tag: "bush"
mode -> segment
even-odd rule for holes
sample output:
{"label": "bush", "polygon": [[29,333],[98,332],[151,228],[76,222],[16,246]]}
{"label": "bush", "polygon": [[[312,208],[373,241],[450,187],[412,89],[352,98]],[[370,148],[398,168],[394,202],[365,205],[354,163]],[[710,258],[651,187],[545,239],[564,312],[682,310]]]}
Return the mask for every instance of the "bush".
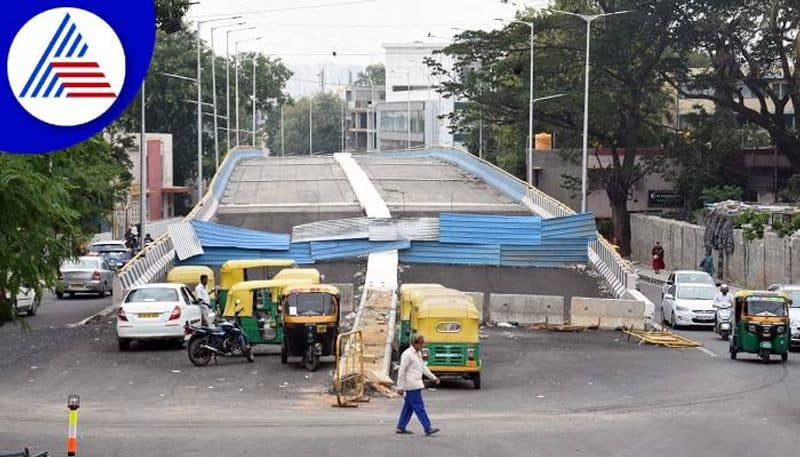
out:
{"label": "bush", "polygon": [[704,204],[720,202],[730,200],[741,200],[743,194],[743,190],[740,186],[727,185],[722,186],[717,186],[704,188],[701,193],[700,199]]}

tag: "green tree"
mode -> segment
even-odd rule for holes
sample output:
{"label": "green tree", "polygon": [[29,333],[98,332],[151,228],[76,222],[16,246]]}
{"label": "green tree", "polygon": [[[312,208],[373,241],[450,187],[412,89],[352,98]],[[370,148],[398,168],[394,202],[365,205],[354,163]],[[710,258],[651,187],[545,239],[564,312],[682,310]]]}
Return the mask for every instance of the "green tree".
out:
{"label": "green tree", "polygon": [[[284,110],[284,128],[286,155],[300,155],[309,153],[309,101],[313,100],[312,112],[313,122],[313,153],[329,153],[341,150],[341,127],[343,103],[340,96],[332,92],[316,93],[312,99],[303,97],[295,101],[293,105],[286,106]],[[277,142],[277,147],[273,147],[273,151],[280,151],[280,139],[278,133]]]}
{"label": "green tree", "polygon": [[706,0],[691,2],[692,13],[681,18],[677,24],[685,32],[685,39],[676,44],[676,51],[683,55],[699,51],[711,57],[709,72],[692,72],[685,60],[681,68],[665,73],[665,77],[679,90],[682,96],[713,101],[718,106],[729,110],[748,123],[765,129],[780,152],[786,155],[795,170],[800,168],[800,112],[796,107],[800,106],[800,61],[797,52],[800,47],[800,3],[795,0]]}
{"label": "green tree", "polygon": [[353,85],[362,86],[385,86],[385,67],[381,62],[376,64],[372,64],[367,66],[363,72],[359,72]]}
{"label": "green tree", "polygon": [[[557,0],[554,6],[560,10],[599,13],[629,10],[634,12],[595,21],[592,27],[590,118],[589,133],[591,147],[605,147],[610,152],[610,160],[602,162],[596,157],[597,177],[610,201],[615,234],[623,255],[630,253],[630,223],[627,205],[629,192],[644,176],[661,171],[664,162],[657,157],[641,159],[637,156],[638,148],[662,146],[665,129],[663,125],[667,100],[663,74],[676,66],[671,49],[682,38],[682,30],[674,25],[687,9],[685,4],[677,2],[578,0]],[[465,31],[443,52],[454,59],[456,71],[450,72],[432,59],[427,60],[433,70],[447,79],[440,89],[445,95],[474,100],[482,106],[484,120],[489,123],[510,126],[527,138],[528,104],[529,27],[513,23],[500,31]],[[534,81],[536,97],[563,92],[570,95],[555,102],[536,103],[534,117],[539,131],[560,130],[562,148],[580,145],[583,110],[582,101],[584,74],[585,27],[583,22],[548,10],[538,13],[528,10],[517,12],[518,20],[533,22],[536,35],[534,46],[535,64]],[[475,114],[468,109],[454,117],[455,129],[464,128],[474,122]],[[522,155],[524,149],[519,147],[506,153]],[[512,163],[524,162],[524,156]]]}
{"label": "green tree", "polygon": [[183,25],[183,19],[190,5],[190,0],[156,0],[156,23],[158,28],[168,34],[174,33],[182,29]]}

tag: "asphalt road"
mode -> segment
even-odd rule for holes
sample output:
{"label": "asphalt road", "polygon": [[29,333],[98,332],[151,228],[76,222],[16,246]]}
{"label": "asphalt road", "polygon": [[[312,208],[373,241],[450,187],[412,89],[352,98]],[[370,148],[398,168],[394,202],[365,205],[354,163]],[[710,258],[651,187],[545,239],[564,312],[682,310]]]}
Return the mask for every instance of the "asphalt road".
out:
{"label": "asphalt road", "polygon": [[[95,295],[81,294],[74,297],[66,296],[62,299],[58,299],[51,291],[45,291],[41,304],[36,316],[27,317],[21,316],[33,329],[40,329],[54,327],[61,327],[78,322],[108,307],[112,304],[111,296],[100,298]],[[0,335],[6,329],[0,328]]]}
{"label": "asphalt road", "polygon": [[485,330],[483,390],[475,391],[468,382],[452,382],[425,394],[431,418],[443,431],[437,438],[424,438],[415,419],[410,426],[416,436],[396,436],[391,431],[401,404],[398,399],[375,399],[354,409],[331,408],[332,398],[323,393],[330,380],[330,363],[311,375],[296,365],[282,366],[274,350],[259,354],[253,365],[239,359],[225,359],[216,366],[197,368],[189,364],[184,351],[155,344],[124,353],[117,351],[110,320],[76,328],[49,328],[31,333],[24,345],[4,337],[2,345],[19,345],[19,349],[0,358],[0,389],[8,393],[0,397],[0,451],[28,447],[63,452],[66,424],[65,400],[69,393],[81,394],[79,455],[127,456],[150,455],[201,455],[262,456],[265,452],[298,455],[475,456],[494,455],[659,456],[692,455],[721,456],[740,455],[743,450],[767,445],[771,453],[788,454],[795,448],[791,440],[799,417],[796,384],[800,363],[764,365],[754,360],[733,361],[693,349],[666,349],[639,345],[616,332],[565,333],[495,328]]}

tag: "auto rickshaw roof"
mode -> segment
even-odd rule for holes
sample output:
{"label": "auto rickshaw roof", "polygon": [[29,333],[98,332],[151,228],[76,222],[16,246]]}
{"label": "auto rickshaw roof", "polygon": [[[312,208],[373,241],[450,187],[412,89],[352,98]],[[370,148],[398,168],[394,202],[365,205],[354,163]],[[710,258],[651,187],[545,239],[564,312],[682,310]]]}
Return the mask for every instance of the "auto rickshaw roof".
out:
{"label": "auto rickshaw roof", "polygon": [[399,291],[402,294],[418,288],[446,288],[443,285],[435,283],[405,283],[400,286]]}
{"label": "auto rickshaw roof", "polygon": [[742,298],[757,297],[774,298],[778,297],[786,299],[790,298],[786,293],[782,292],[771,291],[751,290],[739,290],[734,296],[735,299]]}
{"label": "auto rickshaw roof", "polygon": [[284,291],[284,295],[288,295],[296,293],[325,293],[340,296],[340,290],[336,287],[331,285],[321,284],[307,284],[305,285],[294,285],[287,287]]}
{"label": "auto rickshaw roof", "polygon": [[463,296],[468,297],[465,293],[456,289],[444,288],[418,288],[410,291],[406,294],[409,298],[414,299],[423,299],[427,297],[446,296]]}
{"label": "auto rickshaw roof", "polygon": [[477,309],[473,303],[469,300],[447,299],[433,298],[423,301],[418,308],[417,316],[420,318],[432,318],[451,317],[456,318],[479,319],[480,316]]}
{"label": "auto rickshaw roof", "polygon": [[271,289],[278,288],[284,288],[297,285],[313,284],[310,278],[292,278],[288,279],[257,280],[249,281],[243,281],[236,284],[231,288],[230,293],[232,294],[238,291],[249,290]]}
{"label": "auto rickshaw roof", "polygon": [[184,265],[182,266],[177,266],[171,269],[167,274],[167,278],[168,282],[173,282],[173,278],[197,277],[199,280],[199,276],[203,274],[208,275],[210,281],[214,276],[214,272],[209,266],[191,265]]}
{"label": "auto rickshaw roof", "polygon": [[239,260],[230,260],[224,263],[221,268],[221,272],[224,273],[238,269],[242,269],[264,267],[296,267],[296,262],[291,259],[241,259]]}
{"label": "auto rickshaw roof", "polygon": [[283,279],[306,278],[310,278],[319,282],[320,276],[319,270],[312,268],[288,268],[280,271],[272,277],[275,279]]}

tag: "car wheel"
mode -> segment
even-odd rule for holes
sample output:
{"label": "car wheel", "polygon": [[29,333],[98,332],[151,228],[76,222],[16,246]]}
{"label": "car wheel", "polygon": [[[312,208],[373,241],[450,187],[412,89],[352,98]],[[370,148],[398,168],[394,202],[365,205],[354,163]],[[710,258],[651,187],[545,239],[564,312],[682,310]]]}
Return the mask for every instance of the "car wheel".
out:
{"label": "car wheel", "polygon": [[100,298],[104,298],[107,294],[107,292],[108,286],[107,288],[107,283],[104,283],[103,286],[102,290],[99,292],[98,291],[98,295]]}
{"label": "car wheel", "polygon": [[481,375],[480,373],[476,373],[472,375],[472,380],[474,389],[478,390],[481,389]]}
{"label": "car wheel", "polygon": [[129,339],[119,338],[118,339],[118,346],[120,351],[128,351],[130,348],[131,341]]}
{"label": "car wheel", "polygon": [[38,306],[35,300],[34,301],[33,303],[32,303],[30,308],[28,309],[27,314],[29,316],[35,316],[37,313],[37,308]]}
{"label": "car wheel", "polygon": [[63,299],[64,297],[64,293],[60,291],[56,291],[56,295],[58,299]]}

